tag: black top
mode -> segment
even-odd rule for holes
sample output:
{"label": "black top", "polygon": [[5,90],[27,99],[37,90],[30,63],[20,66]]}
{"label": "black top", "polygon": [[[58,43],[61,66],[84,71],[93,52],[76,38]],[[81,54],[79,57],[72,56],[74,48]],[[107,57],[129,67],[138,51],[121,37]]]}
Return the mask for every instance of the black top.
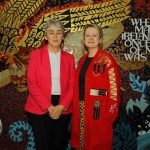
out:
{"label": "black top", "polygon": [[79,76],[79,99],[80,101],[84,101],[85,89],[85,78],[86,72],[90,64],[90,62],[91,62],[93,57],[89,57],[91,58],[87,57],[81,69]]}

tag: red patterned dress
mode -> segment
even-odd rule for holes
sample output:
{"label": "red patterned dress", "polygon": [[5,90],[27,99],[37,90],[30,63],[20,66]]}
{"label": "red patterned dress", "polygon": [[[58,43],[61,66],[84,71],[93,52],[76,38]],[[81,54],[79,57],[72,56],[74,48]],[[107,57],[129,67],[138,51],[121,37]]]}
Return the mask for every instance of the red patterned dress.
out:
{"label": "red patterned dress", "polygon": [[116,119],[118,115],[118,110],[120,103],[120,77],[117,63],[111,55],[105,51],[99,49],[96,54],[93,58],[88,67],[86,71],[85,78],[84,101],[80,100],[79,95],[80,95],[79,86],[79,78],[81,70],[88,56],[88,53],[81,58],[79,62],[76,70],[75,79],[75,83],[73,103],[72,121],[71,140],[71,146],[78,149],[82,150],[112,150],[113,134],[113,124]]}

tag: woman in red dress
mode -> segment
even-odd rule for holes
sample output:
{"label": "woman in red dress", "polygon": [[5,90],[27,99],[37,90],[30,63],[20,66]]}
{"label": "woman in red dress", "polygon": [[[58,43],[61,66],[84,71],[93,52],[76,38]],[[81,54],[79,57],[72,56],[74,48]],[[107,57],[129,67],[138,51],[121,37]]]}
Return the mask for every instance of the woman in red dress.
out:
{"label": "woman in red dress", "polygon": [[118,115],[118,110],[120,102],[120,77],[119,73],[118,66],[114,58],[107,52],[101,49],[103,37],[102,29],[98,25],[94,24],[90,24],[85,27],[84,32],[84,42],[87,52],[79,61],[78,66],[76,70],[75,77],[75,82],[73,104],[72,120],[71,141],[71,147],[82,150],[112,150],[113,132],[113,124],[116,119]]}

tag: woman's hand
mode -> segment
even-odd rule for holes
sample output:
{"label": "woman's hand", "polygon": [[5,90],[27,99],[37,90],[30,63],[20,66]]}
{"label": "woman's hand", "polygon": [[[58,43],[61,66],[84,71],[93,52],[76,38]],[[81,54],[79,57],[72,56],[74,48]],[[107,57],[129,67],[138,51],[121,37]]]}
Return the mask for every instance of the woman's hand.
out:
{"label": "woman's hand", "polygon": [[49,116],[53,119],[58,119],[61,115],[62,111],[66,108],[62,105],[58,105],[56,106],[52,106],[54,107],[50,106],[52,107],[47,110],[49,110],[50,109],[49,114]]}

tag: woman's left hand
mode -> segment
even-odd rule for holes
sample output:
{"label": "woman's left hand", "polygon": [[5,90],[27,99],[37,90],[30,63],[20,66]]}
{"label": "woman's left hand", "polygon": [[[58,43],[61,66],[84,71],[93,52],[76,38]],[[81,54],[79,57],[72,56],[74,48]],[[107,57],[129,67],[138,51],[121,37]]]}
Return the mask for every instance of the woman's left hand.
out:
{"label": "woman's left hand", "polygon": [[49,112],[49,116],[53,119],[58,119],[60,116],[62,112],[65,108],[63,105],[56,105],[58,106],[54,106],[53,110],[50,114]]}

